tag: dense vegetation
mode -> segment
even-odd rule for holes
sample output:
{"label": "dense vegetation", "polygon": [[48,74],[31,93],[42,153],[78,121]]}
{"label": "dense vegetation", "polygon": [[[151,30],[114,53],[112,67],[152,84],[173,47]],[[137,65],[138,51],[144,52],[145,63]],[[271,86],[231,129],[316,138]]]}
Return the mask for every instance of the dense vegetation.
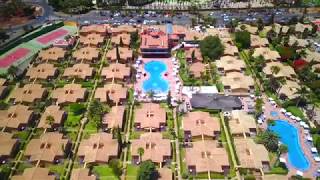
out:
{"label": "dense vegetation", "polygon": [[246,49],[250,47],[251,45],[251,41],[250,34],[249,32],[245,30],[246,31],[237,31],[235,34],[235,38],[236,44],[239,49]]}
{"label": "dense vegetation", "polygon": [[0,18],[5,18],[3,19],[14,17],[32,16],[34,12],[34,8],[32,6],[28,5],[20,0],[13,0],[7,3],[3,3],[5,4],[2,6],[0,6]]}
{"label": "dense vegetation", "polygon": [[50,0],[48,1],[51,6],[53,6],[56,11],[62,11],[68,13],[84,13],[91,9],[91,8],[93,5],[91,0]]}
{"label": "dense vegetation", "polygon": [[218,36],[206,36],[200,43],[200,49],[203,57],[207,57],[211,60],[217,59],[222,55],[224,51],[224,47],[221,42],[221,41]]}
{"label": "dense vegetation", "polygon": [[156,179],[157,175],[157,172],[156,167],[154,163],[152,161],[148,160],[149,161],[144,161],[142,162],[138,171],[137,180],[151,180]]}

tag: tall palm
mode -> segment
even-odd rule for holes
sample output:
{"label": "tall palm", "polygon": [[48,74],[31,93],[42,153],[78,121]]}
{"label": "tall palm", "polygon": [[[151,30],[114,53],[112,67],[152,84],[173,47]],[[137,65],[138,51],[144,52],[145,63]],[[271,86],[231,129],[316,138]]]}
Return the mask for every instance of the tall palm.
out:
{"label": "tall palm", "polygon": [[296,105],[298,108],[298,106],[302,100],[305,100],[307,95],[309,91],[308,90],[305,86],[303,86],[299,88],[295,93],[297,96],[298,94],[298,98],[297,100]]}
{"label": "tall palm", "polygon": [[139,157],[139,162],[141,162],[142,161],[142,157],[144,153],[144,149],[141,147],[139,147],[137,151],[138,151]]}
{"label": "tall palm", "polygon": [[312,103],[312,107],[309,117],[309,118],[312,122],[315,114],[315,110],[316,104],[318,101],[318,99],[316,95],[317,94],[311,93],[309,94],[308,95],[308,100],[311,105]]}
{"label": "tall palm", "polygon": [[284,78],[280,78],[278,79],[279,85],[279,87],[277,93],[278,95],[280,91],[283,85],[284,86],[286,83],[286,79]]}

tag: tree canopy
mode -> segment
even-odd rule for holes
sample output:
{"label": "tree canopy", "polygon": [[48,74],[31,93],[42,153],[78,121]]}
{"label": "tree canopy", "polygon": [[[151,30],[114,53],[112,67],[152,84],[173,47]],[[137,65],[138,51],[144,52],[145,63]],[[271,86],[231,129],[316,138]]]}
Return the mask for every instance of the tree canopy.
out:
{"label": "tree canopy", "polygon": [[152,161],[148,160],[142,162],[138,171],[137,178],[137,180],[151,180],[156,179],[157,175],[157,172],[155,164]]}
{"label": "tree canopy", "polygon": [[200,43],[200,48],[202,55],[202,56],[207,57],[212,60],[217,59],[222,55],[224,51],[224,47],[221,42],[221,41],[218,36],[206,36]]}
{"label": "tree canopy", "polygon": [[244,30],[245,31],[238,31],[235,33],[235,37],[236,45],[241,49],[245,49],[250,48],[251,44],[251,40],[250,33],[248,31]]}
{"label": "tree canopy", "polygon": [[269,151],[273,152],[277,152],[279,147],[278,145],[279,137],[274,133],[268,130],[263,132],[262,132],[257,135],[257,142],[263,144],[266,148]]}

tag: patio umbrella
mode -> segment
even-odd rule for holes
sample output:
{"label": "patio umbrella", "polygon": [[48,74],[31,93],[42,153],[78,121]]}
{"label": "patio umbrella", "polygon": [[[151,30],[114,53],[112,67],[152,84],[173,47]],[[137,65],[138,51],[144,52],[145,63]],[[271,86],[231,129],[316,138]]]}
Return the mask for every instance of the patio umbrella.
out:
{"label": "patio umbrella", "polygon": [[315,158],[314,156],[314,160],[317,162],[320,162],[320,157],[316,156]]}
{"label": "patio umbrella", "polygon": [[285,115],[289,117],[293,114],[290,112],[286,112]]}
{"label": "patio umbrella", "polygon": [[281,157],[279,159],[280,162],[285,163],[286,163],[286,159]]}
{"label": "patio umbrella", "polygon": [[310,128],[308,124],[304,124],[303,126],[305,129],[309,129]]}
{"label": "patio umbrella", "polygon": [[301,176],[303,176],[303,172],[298,170],[296,173],[296,175]]}
{"label": "patio umbrella", "polygon": [[301,121],[301,118],[300,117],[296,117],[296,119],[297,121]]}
{"label": "patio umbrella", "polygon": [[281,110],[280,108],[280,112],[285,113],[287,112],[286,109],[282,108]]}
{"label": "patio umbrella", "polygon": [[276,103],[276,102],[272,100],[272,101],[269,102],[273,105],[277,104]]}
{"label": "patio umbrella", "polygon": [[317,153],[318,152],[316,148],[314,147],[312,147],[311,150],[312,153]]}
{"label": "patio umbrella", "polygon": [[295,120],[295,116],[292,115],[291,114],[290,119]]}
{"label": "patio umbrella", "polygon": [[313,138],[310,136],[308,136],[307,139],[309,141],[313,141]]}
{"label": "patio umbrella", "polygon": [[269,101],[273,101],[273,98],[269,97],[268,99]]}
{"label": "patio umbrella", "polygon": [[262,106],[263,111],[265,108],[265,106]]}

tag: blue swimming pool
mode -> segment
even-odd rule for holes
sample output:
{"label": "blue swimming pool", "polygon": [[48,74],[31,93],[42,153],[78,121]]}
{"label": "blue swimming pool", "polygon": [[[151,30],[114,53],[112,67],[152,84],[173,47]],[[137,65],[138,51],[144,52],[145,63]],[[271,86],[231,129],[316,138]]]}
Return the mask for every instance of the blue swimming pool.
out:
{"label": "blue swimming pool", "polygon": [[278,134],[280,138],[280,141],[288,147],[288,155],[289,163],[294,167],[302,171],[308,170],[310,167],[310,163],[308,159],[304,154],[301,146],[299,140],[299,134],[298,129],[286,121],[282,120],[276,120],[274,126],[270,125],[268,128],[272,131]]}
{"label": "blue swimming pool", "polygon": [[144,81],[142,87],[143,85],[143,89],[145,92],[149,92],[152,91],[158,93],[167,93],[169,88],[169,84],[168,81],[163,79],[162,74],[167,71],[167,65],[164,63],[160,61],[152,61],[150,62],[149,62],[144,65],[144,69],[148,72],[150,76],[149,79]]}
{"label": "blue swimming pool", "polygon": [[278,116],[278,112],[274,111],[271,111],[270,114],[272,117],[277,117]]}

